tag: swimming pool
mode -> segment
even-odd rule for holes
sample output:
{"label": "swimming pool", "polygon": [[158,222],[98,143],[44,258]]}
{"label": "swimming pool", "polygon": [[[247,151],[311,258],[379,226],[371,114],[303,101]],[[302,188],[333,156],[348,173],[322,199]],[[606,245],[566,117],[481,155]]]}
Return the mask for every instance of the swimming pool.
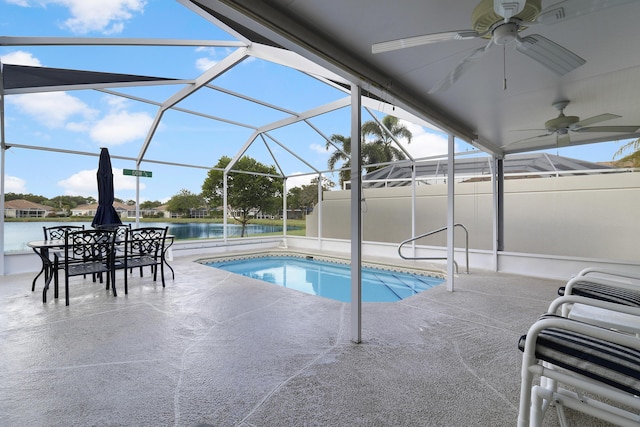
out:
{"label": "swimming pool", "polygon": [[[217,261],[205,261],[205,265],[286,287],[307,293],[345,302],[350,302],[351,292],[350,265],[309,258],[290,256],[264,256],[259,257]],[[362,267],[362,302],[394,302],[411,296],[444,282],[442,278],[396,271],[391,271],[366,267]]]}

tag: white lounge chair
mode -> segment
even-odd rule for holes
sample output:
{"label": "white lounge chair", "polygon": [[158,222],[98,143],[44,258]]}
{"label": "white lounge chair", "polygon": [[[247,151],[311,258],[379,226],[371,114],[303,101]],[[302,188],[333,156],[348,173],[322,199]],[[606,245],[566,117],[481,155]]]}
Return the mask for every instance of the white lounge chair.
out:
{"label": "white lounge chair", "polygon": [[[571,295],[554,300],[549,309],[549,313],[544,315],[520,338],[518,346],[523,353],[520,405],[518,420],[519,427],[530,426],[541,426],[546,410],[553,403],[556,407],[561,425],[568,426],[564,408],[570,408],[621,426],[640,426],[640,345],[640,338],[631,331],[619,331],[555,314],[568,304],[580,304],[627,315],[633,326],[640,328],[640,308]],[[536,378],[540,378],[539,385],[533,383]]]}
{"label": "white lounge chair", "polygon": [[[566,285],[558,289],[558,295],[576,295],[599,300],[640,308],[640,281],[630,276],[610,275],[592,275],[580,274],[568,281]],[[566,310],[562,315],[567,315]]]}

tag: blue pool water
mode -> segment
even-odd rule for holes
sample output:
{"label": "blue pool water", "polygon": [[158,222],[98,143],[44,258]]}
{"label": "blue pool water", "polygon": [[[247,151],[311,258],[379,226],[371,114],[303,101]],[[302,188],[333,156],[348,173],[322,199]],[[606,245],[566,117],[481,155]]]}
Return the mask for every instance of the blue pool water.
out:
{"label": "blue pool water", "polygon": [[[206,265],[307,293],[349,303],[351,294],[350,265],[340,264],[312,259],[289,256],[267,256],[263,257],[231,260],[204,263]],[[435,277],[363,267],[362,272],[362,302],[393,302],[409,297],[434,286],[443,283],[444,279]]]}

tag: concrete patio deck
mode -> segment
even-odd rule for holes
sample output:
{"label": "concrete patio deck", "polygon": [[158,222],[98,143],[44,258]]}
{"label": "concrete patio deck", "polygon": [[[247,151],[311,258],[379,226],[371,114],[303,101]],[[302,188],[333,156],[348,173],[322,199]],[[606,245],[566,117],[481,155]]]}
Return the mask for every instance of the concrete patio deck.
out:
{"label": "concrete patio deck", "polygon": [[[0,424],[4,426],[368,426],[515,426],[517,418],[521,355],[516,346],[518,338],[544,312],[561,282],[477,271],[458,277],[453,294],[442,285],[400,302],[363,304],[363,343],[355,344],[350,341],[350,305],[242,277],[192,262],[198,257],[182,257],[174,259],[175,281],[169,275],[166,288],[146,277],[132,276],[126,297],[119,280],[119,297],[113,297],[100,285],[78,278],[72,282],[70,307],[64,307],[64,297],[41,304],[41,281],[36,292],[31,292],[32,273],[0,277]],[[574,425],[604,425],[570,414]],[[550,410],[544,425],[557,426],[556,414]]]}

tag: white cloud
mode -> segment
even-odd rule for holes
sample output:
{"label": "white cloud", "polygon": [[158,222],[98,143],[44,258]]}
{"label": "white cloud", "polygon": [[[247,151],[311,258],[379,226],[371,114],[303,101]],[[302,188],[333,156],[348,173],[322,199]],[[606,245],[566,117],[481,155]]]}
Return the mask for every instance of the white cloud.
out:
{"label": "white cloud", "polygon": [[219,62],[220,61],[210,58],[198,58],[196,61],[196,68],[201,71],[206,71]]}
{"label": "white cloud", "polygon": [[206,56],[197,59],[195,65],[197,69],[204,72],[219,62],[216,58],[216,49],[212,47],[199,47],[195,49],[196,52],[205,54]]}
{"label": "white cloud", "polygon": [[71,17],[64,21],[62,26],[75,33],[84,34],[94,31],[100,32],[106,34],[115,34],[121,32],[125,23],[129,20],[137,13],[143,13],[146,2],[145,0],[104,0],[98,1],[76,0],[8,0],[8,2],[19,6],[28,7],[37,5],[45,7],[51,5],[63,7],[68,9]]}
{"label": "white cloud", "polygon": [[[64,195],[77,195],[86,197],[91,196],[97,199],[98,195],[97,186],[97,168],[92,170],[83,170],[76,173],[65,179],[58,182],[57,184],[64,189]],[[122,169],[113,168],[114,182],[114,190],[117,198],[120,191],[128,191],[136,189],[136,177],[126,176],[122,174]],[[146,186],[141,180],[140,185],[142,191]]]}
{"label": "white cloud", "polygon": [[30,66],[41,66],[41,62],[30,53],[23,51],[16,51],[5,55],[0,56],[0,60],[5,64],[21,65]]}
{"label": "white cloud", "polygon": [[114,96],[108,96],[106,97],[105,97],[107,105],[108,104],[112,111],[120,111],[124,109],[125,109],[128,104],[127,100],[123,98]]}
{"label": "white cloud", "polygon": [[90,131],[90,135],[92,139],[101,144],[109,146],[119,145],[128,142],[145,137],[150,129],[153,120],[147,113],[133,113],[126,111],[117,111],[109,114],[95,124]]}
{"label": "white cloud", "polygon": [[441,132],[437,132],[416,124],[401,119],[400,123],[406,126],[413,136],[410,144],[401,141],[408,152],[415,158],[420,158],[433,156],[446,155],[448,148],[448,140],[446,135]]}
{"label": "white cloud", "polygon": [[314,143],[315,144],[310,144],[309,149],[320,154],[327,155],[331,152],[327,150],[325,145],[316,144]]}
{"label": "white cloud", "polygon": [[7,3],[12,4],[13,4],[24,7],[29,7],[29,1],[27,0],[6,0]]}
{"label": "white cloud", "polygon": [[[235,51],[231,48],[209,47],[199,47],[194,50],[198,53],[202,53],[206,55],[206,56],[196,59],[195,65],[197,69],[203,72],[206,71],[218,63],[223,58],[229,55]],[[251,62],[256,59],[253,57],[249,57],[244,59],[243,64]]]}
{"label": "white cloud", "polygon": [[32,116],[50,128],[55,128],[64,127],[69,119],[74,116],[80,116],[85,119],[90,119],[94,117],[97,112],[89,107],[79,99],[70,95],[65,92],[45,92],[39,93],[16,95],[7,97],[7,102],[16,106],[23,112]]}
{"label": "white cloud", "polygon": [[[301,176],[297,176],[291,177],[287,179],[287,191],[295,187],[300,187],[304,185],[309,185],[312,179],[317,178],[317,175],[305,175]],[[303,172],[293,172],[289,175],[301,174]]]}
{"label": "white cloud", "polygon": [[90,196],[97,197],[97,179],[96,177],[97,169],[92,170],[86,170],[75,173],[68,178],[57,182],[57,184],[64,189],[64,195],[71,195]]}
{"label": "white cloud", "polygon": [[26,182],[25,180],[20,178],[11,176],[5,175],[5,193],[27,193]]}

